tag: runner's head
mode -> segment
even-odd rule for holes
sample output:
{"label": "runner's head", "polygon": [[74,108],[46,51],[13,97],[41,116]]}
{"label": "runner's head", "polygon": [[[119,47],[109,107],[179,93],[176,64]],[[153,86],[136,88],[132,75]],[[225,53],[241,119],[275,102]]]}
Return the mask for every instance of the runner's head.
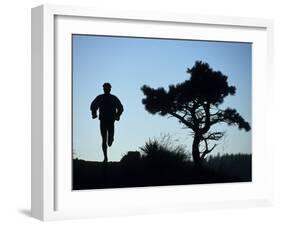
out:
{"label": "runner's head", "polygon": [[109,94],[111,90],[111,84],[109,83],[104,83],[103,86],[104,92],[105,94]]}

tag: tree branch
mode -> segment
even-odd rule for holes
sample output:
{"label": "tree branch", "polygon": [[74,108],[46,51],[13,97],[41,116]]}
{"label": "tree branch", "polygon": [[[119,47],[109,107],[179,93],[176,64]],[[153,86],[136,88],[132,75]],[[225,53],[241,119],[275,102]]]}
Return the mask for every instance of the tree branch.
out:
{"label": "tree branch", "polygon": [[224,135],[224,132],[211,132],[213,133],[208,133],[206,137],[204,137],[204,139],[209,140],[217,140],[221,139]]}
{"label": "tree branch", "polygon": [[239,129],[243,129],[247,131],[248,131],[251,129],[250,124],[246,121],[244,119],[235,109],[228,108],[216,114],[216,118],[215,116],[212,120],[211,118],[210,124],[211,126],[215,124],[223,122],[228,124],[229,125],[234,125],[238,126]]}
{"label": "tree branch", "polygon": [[189,128],[193,130],[194,130],[194,125],[189,122],[183,117],[176,113],[172,112],[168,112],[169,114],[180,120],[180,122],[181,122],[187,126]]}
{"label": "tree branch", "polygon": [[203,160],[207,154],[208,154],[213,151],[213,149],[218,145],[216,144],[215,143],[211,149],[208,148],[208,144],[207,139],[204,139],[206,150],[205,148],[205,152],[204,150],[200,158]]}
{"label": "tree branch", "polygon": [[210,103],[207,102],[207,103],[203,105],[203,106],[205,113],[205,125],[200,131],[201,134],[205,134],[209,130],[211,126],[210,121]]}

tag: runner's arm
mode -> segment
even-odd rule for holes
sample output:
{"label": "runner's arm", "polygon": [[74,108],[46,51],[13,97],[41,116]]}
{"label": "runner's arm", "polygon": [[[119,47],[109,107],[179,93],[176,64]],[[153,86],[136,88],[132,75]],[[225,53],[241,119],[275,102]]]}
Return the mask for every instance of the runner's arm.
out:
{"label": "runner's arm", "polygon": [[92,118],[95,119],[97,116],[97,111],[99,107],[100,103],[100,96],[96,97],[92,102],[90,108],[92,114]]}
{"label": "runner's arm", "polygon": [[119,119],[124,110],[123,106],[118,98],[116,96],[116,101],[117,115],[118,120]]}

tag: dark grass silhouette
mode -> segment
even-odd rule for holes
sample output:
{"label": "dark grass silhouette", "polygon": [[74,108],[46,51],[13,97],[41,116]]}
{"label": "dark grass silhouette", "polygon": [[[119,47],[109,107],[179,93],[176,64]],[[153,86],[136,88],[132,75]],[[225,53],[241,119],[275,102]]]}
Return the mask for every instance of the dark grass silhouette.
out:
{"label": "dark grass silhouette", "polygon": [[153,139],[146,142],[144,146],[140,147],[140,151],[132,151],[123,156],[120,162],[110,162],[106,163],[98,162],[93,162],[76,159],[73,160],[73,190],[90,189],[133,187],[157,186],[168,185],[177,185],[196,184],[215,183],[238,182],[244,182],[251,181],[251,154],[219,155],[213,157],[211,156],[205,160],[201,168],[194,167],[194,164],[189,154],[186,153],[183,146],[175,146],[166,140],[159,140]]}

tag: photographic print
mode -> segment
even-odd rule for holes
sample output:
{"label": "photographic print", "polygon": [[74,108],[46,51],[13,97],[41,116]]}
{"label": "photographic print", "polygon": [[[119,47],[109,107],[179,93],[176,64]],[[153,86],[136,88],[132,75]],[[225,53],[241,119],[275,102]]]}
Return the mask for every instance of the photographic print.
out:
{"label": "photographic print", "polygon": [[232,42],[153,38],[72,34],[72,186],[73,190],[155,186],[206,184],[211,183],[251,182],[252,178],[251,119],[252,79],[252,44],[245,42]]}

